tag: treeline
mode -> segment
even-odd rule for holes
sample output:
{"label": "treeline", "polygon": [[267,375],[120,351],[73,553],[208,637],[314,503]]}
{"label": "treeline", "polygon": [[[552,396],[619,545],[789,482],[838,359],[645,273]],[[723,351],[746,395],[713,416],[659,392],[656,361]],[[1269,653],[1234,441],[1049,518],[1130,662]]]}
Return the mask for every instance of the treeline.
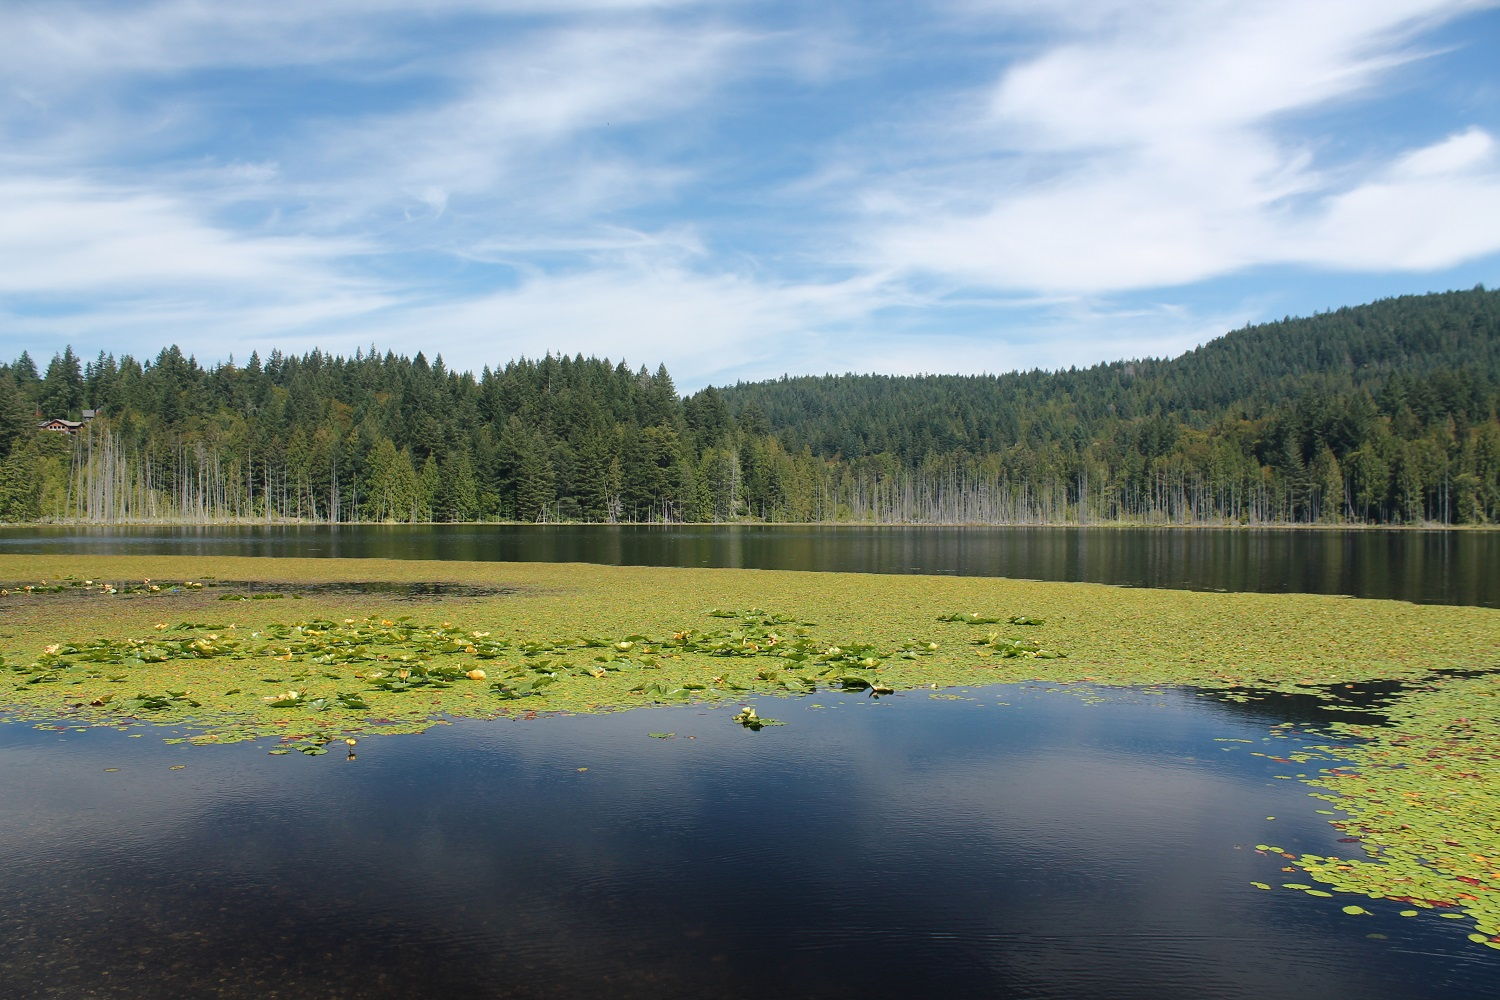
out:
{"label": "treeline", "polygon": [[[0,369],[0,519],[420,521],[430,520],[775,521],[1278,523],[1495,523],[1500,516],[1500,293],[1480,290],[1401,298],[1235,331],[1177,359],[1119,362],[1078,370],[983,376],[834,376],[742,384],[680,397],[668,372],[581,356],[518,360],[476,375],[448,370],[442,360],[361,351],[349,358],[314,352],[203,367],[173,347],[146,361],[103,354],[85,363],[68,349],[40,371],[27,353]],[[75,435],[37,430],[38,417],[80,419],[98,411]]]}

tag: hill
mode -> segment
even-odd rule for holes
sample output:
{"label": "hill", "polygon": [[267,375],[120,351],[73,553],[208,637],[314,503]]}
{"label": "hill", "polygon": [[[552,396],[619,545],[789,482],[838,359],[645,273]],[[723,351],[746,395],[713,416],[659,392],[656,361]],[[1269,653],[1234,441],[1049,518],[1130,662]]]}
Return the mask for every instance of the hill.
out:
{"label": "hill", "polygon": [[[39,373],[28,353],[0,367],[0,520],[515,520],[775,521],[1278,523],[1496,523],[1500,515],[1500,293],[1476,290],[1406,297],[1237,330],[1175,359],[1112,362],[1084,369],[985,376],[805,376],[709,389],[681,399],[668,372],[581,356],[514,360],[478,374],[451,371],[441,360],[384,353],[271,355],[204,367],[172,346],[147,361],[104,354],[85,364],[68,348]],[[84,421],[74,434],[36,428],[39,416]]]}
{"label": "hill", "polygon": [[1171,360],[1125,360],[1059,372],[1036,371],[987,376],[910,376],[854,375],[786,378],[719,389],[733,412],[762,416],[788,447],[809,446],[816,455],[850,457],[889,451],[911,461],[934,451],[961,449],[976,453],[1004,449],[1037,436],[1048,438],[1082,429],[1089,437],[1110,421],[1162,417],[1189,427],[1205,428],[1228,414],[1258,417],[1306,394],[1342,394],[1360,388],[1395,412],[1402,396],[1426,421],[1454,402],[1471,420],[1480,418],[1500,376],[1500,293],[1481,290],[1395,298],[1300,319],[1288,319],[1234,331]]}

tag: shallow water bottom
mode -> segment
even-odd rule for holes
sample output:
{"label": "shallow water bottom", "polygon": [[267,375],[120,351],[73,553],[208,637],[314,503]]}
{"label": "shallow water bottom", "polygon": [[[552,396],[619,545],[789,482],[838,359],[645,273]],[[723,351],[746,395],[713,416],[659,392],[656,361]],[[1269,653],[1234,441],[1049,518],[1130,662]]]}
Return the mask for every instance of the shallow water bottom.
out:
{"label": "shallow water bottom", "polygon": [[[1365,999],[1500,996],[1500,961],[1434,912],[1400,919],[1396,904],[1251,887],[1299,880],[1256,843],[1327,855],[1350,850],[1294,774],[1317,767],[1273,762],[1327,735],[1272,736],[1276,707],[1229,706],[1182,691],[1062,691],[1022,685],[872,698],[831,694],[755,701],[760,714],[787,723],[752,732],[733,724],[734,708],[675,707],[596,716],[453,723],[420,735],[362,738],[355,757],[267,756],[270,745],[165,746],[162,729],[59,731],[0,725],[0,959],[6,995],[20,997],[804,997],[1229,998],[1358,996]],[[1371,916],[1345,916],[1348,901],[1366,904]]]}

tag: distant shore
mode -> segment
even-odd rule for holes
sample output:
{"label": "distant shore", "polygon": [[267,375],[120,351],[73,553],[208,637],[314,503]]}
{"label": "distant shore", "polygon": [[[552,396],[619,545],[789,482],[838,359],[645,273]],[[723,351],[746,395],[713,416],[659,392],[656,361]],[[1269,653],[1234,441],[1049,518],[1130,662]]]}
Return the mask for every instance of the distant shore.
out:
{"label": "distant shore", "polygon": [[245,527],[268,526],[295,527],[480,527],[485,526],[532,527],[789,528],[870,528],[931,529],[974,528],[1168,530],[1199,529],[1233,531],[1282,530],[1345,531],[1500,531],[1500,523],[1480,524],[1447,524],[1436,522],[1415,524],[1348,522],[1343,523],[1307,522],[1259,522],[1255,523],[1197,522],[1173,523],[1125,521],[978,522],[804,521],[772,521],[750,520],[689,522],[675,521],[528,521],[500,520],[456,521],[330,521],[277,518],[241,518],[202,520],[170,519],[107,521],[68,519],[20,522],[0,522],[0,528],[55,527],[85,527],[108,528],[133,527]]}

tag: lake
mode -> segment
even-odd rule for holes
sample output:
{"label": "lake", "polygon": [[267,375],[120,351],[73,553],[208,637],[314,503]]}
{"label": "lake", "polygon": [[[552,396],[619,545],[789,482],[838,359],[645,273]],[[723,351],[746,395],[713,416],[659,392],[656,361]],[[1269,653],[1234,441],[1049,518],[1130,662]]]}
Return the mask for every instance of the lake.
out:
{"label": "lake", "polygon": [[1435,603],[1500,607],[1500,532],[1360,529],[1175,529],[1169,528],[601,525],[396,525],[144,527],[25,526],[0,529],[0,557],[7,553],[192,554],[565,562],[987,576],[1096,582],[1129,586],[1208,590],[1323,593]]}
{"label": "lake", "polygon": [[[787,723],[754,733],[731,724],[733,708],[667,707],[596,716],[453,723],[418,736],[362,738],[357,757],[266,757],[266,745],[165,746],[160,729],[60,731],[0,725],[0,960],[7,996],[32,998],[740,997],[1277,998],[1395,999],[1500,996],[1500,961],[1434,912],[1403,920],[1398,904],[1367,901],[1372,916],[1346,916],[1335,899],[1250,885],[1298,880],[1255,843],[1328,855],[1347,850],[1288,766],[1268,759],[1329,741],[1307,705],[1228,704],[1184,690],[1052,690],[1036,684],[872,698],[834,693],[755,701],[760,713]],[[1290,716],[1306,719],[1288,738],[1271,738],[1270,726]]]}

